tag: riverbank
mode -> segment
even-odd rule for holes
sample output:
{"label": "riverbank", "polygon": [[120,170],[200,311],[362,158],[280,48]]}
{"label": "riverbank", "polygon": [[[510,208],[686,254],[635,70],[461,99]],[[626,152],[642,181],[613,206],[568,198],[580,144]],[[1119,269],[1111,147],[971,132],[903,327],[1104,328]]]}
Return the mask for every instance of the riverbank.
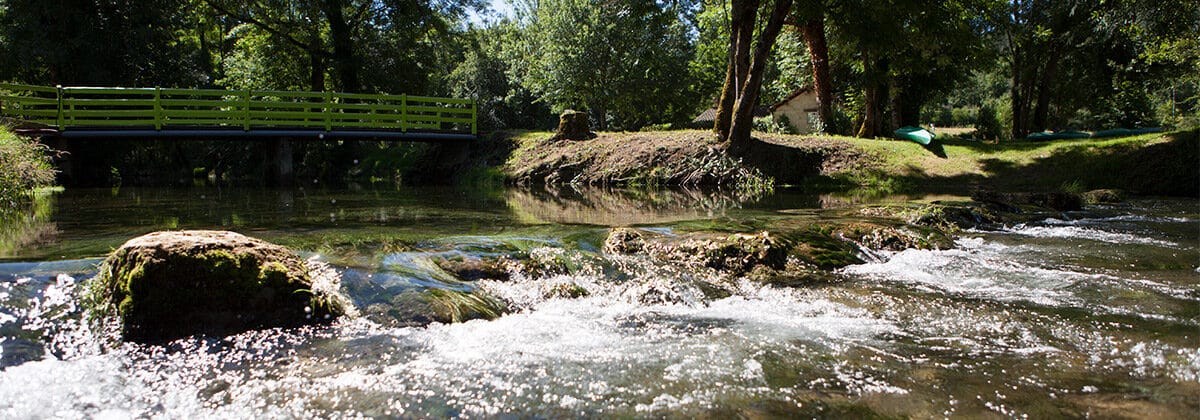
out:
{"label": "riverbank", "polygon": [[583,141],[553,140],[550,132],[499,133],[487,141],[509,144],[505,147],[485,146],[488,151],[508,153],[497,171],[510,182],[521,184],[562,184],[622,186],[713,185],[746,188],[769,186],[796,186],[814,192],[855,190],[871,194],[930,192],[964,193],[979,189],[1022,190],[1064,190],[1119,189],[1141,195],[1200,196],[1200,175],[1196,170],[1200,141],[1197,130],[1099,140],[1018,141],[993,144],[957,139],[939,139],[931,148],[904,141],[862,139],[837,136],[807,136],[758,133],[760,141],[741,157],[730,156],[707,130],[626,133],[599,133],[596,138]]}

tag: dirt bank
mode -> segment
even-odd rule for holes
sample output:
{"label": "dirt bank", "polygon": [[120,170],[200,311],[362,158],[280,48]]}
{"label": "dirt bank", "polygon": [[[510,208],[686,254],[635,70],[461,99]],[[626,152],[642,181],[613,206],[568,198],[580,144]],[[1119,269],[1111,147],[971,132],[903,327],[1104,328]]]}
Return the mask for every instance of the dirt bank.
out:
{"label": "dirt bank", "polygon": [[771,137],[741,156],[730,155],[710,132],[697,130],[626,133],[601,133],[594,139],[581,141],[553,140],[548,133],[527,133],[513,137],[517,145],[504,165],[504,174],[518,183],[651,186],[666,185],[712,185],[742,187],[779,183],[794,183],[808,177],[826,175],[868,165],[867,155],[858,147],[831,139],[809,138],[788,143]]}
{"label": "dirt bank", "polygon": [[[754,189],[788,184],[815,190],[865,189],[882,193],[923,192],[968,192],[982,188],[1010,190],[1119,189],[1144,195],[1200,196],[1200,173],[1196,172],[1200,144],[1196,130],[1101,140],[1090,139],[990,144],[955,139],[939,140],[931,148],[904,141],[823,136],[796,136],[759,133],[755,145],[734,157],[707,131],[695,130],[628,133],[601,133],[594,139],[581,141],[553,140],[550,132],[507,133],[495,136],[482,149],[506,154],[492,162],[504,161],[499,171],[507,181],[519,184],[555,184],[641,186],[685,186],[704,185]],[[509,145],[496,148],[495,142]]]}

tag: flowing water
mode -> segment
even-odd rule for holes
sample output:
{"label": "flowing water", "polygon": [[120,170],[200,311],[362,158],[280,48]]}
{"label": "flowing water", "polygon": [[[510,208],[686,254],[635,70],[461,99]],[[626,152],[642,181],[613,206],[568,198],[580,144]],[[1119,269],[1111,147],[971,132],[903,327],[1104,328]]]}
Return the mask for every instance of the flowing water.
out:
{"label": "flowing water", "polygon": [[[751,229],[773,220],[829,217],[827,207],[855,205],[851,200],[784,193],[761,197],[691,192],[468,191],[445,188],[275,191],[196,188],[192,189],[71,190],[40,200],[33,210],[7,219],[0,241],[0,418],[480,417],[1082,417],[1196,418],[1200,410],[1200,203],[1193,199],[1138,200],[1063,214],[995,231],[966,231],[953,250],[868,253],[869,262],[838,271],[839,281],[789,288],[739,281],[732,297],[707,299],[694,286],[695,272],[637,256],[609,256],[598,250],[610,225],[630,225],[667,234],[703,228]],[[391,326],[363,316],[320,327],[249,332],[230,337],[182,339],[165,346],[105,345],[106,338],[85,328],[78,295],[103,255],[129,238],[157,229],[225,228],[279,243],[332,266],[359,308],[386,301],[389,295],[430,288],[483,289],[512,303],[518,311],[495,320],[421,326]],[[570,261],[570,274],[514,273],[510,281],[457,282],[430,261],[438,257],[493,257],[501,254]],[[562,284],[578,285],[591,293],[581,298],[561,298],[544,292]],[[647,287],[668,291],[674,299],[645,299]]]}

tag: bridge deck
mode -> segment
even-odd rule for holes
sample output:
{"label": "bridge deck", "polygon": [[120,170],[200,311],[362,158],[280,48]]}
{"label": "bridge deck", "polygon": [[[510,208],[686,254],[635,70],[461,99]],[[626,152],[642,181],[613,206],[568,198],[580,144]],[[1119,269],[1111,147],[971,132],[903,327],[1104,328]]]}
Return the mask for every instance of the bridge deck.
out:
{"label": "bridge deck", "polygon": [[31,130],[38,134],[83,138],[153,137],[308,137],[322,139],[372,138],[407,141],[469,140],[477,133],[477,112],[474,100],[402,95],[282,91],[140,88],[51,87],[0,83],[0,116],[27,121],[44,127]]}

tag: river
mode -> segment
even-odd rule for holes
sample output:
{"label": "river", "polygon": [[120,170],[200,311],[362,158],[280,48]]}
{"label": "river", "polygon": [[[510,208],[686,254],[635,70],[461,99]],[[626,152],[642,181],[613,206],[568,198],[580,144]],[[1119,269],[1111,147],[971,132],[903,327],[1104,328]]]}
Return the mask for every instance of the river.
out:
{"label": "river", "polygon": [[[607,256],[599,249],[610,226],[634,226],[660,233],[710,227],[751,229],[769,220],[823,217],[849,205],[939,197],[895,197],[868,200],[785,192],[751,197],[709,192],[418,188],[327,188],[314,186],[289,190],[230,188],[68,190],[39,200],[32,210],[7,218],[0,239],[0,418],[643,417],[973,417],[1024,418],[1083,417],[1195,418],[1200,409],[1200,204],[1196,199],[1140,199],[1060,214],[995,230],[965,232],[952,250],[865,253],[868,262],[838,270],[836,280],[799,287],[776,287],[741,280],[732,296],[717,299],[689,292],[689,271],[634,256]],[[248,332],[226,338],[187,338],[161,346],[104,344],[107,337],[89,330],[78,303],[83,287],[105,254],[129,238],[158,229],[229,229],[291,247],[304,257],[327,262],[341,277],[347,293],[360,308],[409,290],[482,288],[513,303],[520,310],[492,321],[393,327],[361,316],[328,326]],[[490,256],[551,254],[579,264],[571,273],[542,276],[515,272],[511,281],[457,282],[428,261],[437,257]],[[680,301],[646,302],[634,290],[650,282],[679,292]],[[542,292],[563,282],[586,288],[588,296],[567,299]]]}

